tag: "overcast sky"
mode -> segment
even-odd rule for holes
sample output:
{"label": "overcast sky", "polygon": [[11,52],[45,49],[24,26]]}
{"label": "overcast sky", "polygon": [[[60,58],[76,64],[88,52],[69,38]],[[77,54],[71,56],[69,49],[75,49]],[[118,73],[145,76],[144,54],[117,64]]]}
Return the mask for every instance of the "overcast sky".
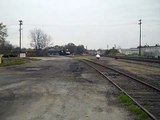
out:
{"label": "overcast sky", "polygon": [[151,45],[160,44],[160,0],[0,0],[0,21],[7,25],[8,31],[8,35],[7,40],[11,43],[18,46],[19,42],[19,19],[23,20],[23,36],[22,47],[30,47],[29,31],[35,28],[39,28],[41,29],[52,37],[52,41],[54,45],[64,45],[71,42],[77,45],[82,44],[89,49],[99,49],[97,48],[106,49],[108,44],[109,48],[115,45],[124,48],[137,47],[139,43],[139,29],[138,20],[142,18],[142,45]]}

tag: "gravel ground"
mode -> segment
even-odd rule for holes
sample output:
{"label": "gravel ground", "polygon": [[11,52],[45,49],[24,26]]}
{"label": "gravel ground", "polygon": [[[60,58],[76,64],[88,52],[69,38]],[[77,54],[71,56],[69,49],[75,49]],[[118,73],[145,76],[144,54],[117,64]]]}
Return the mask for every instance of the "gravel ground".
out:
{"label": "gravel ground", "polygon": [[133,120],[134,116],[132,115],[119,105],[118,104],[116,99],[117,91],[115,88],[97,73],[84,64],[70,58],[62,57],[56,57],[44,58],[40,58],[42,60],[23,65],[13,66],[12,67],[0,68],[0,120]]}
{"label": "gravel ground", "polygon": [[[152,84],[157,87],[160,88],[160,64],[154,63],[156,64],[152,63],[141,62],[135,61],[125,60],[110,58],[106,57],[102,57],[98,62],[100,62],[111,67],[113,67],[125,72],[126,72],[132,75],[133,76],[134,76],[151,84]],[[94,57],[93,59],[97,61]]]}

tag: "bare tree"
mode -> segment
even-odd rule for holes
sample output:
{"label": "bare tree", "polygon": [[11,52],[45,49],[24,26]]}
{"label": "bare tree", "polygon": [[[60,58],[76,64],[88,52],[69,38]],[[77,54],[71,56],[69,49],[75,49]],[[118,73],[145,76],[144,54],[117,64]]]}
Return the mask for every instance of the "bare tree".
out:
{"label": "bare tree", "polygon": [[36,51],[39,51],[44,49],[49,46],[51,41],[51,37],[45,33],[40,29],[33,29],[35,30],[31,30],[30,32],[31,44],[30,42],[31,47],[34,47]]}
{"label": "bare tree", "polygon": [[4,41],[5,39],[6,36],[7,38],[7,29],[5,25],[2,24],[4,23],[0,23],[0,41]]}
{"label": "bare tree", "polygon": [[4,23],[0,23],[0,53],[4,53],[5,45],[5,39],[7,36],[7,29],[5,25],[2,24]]}

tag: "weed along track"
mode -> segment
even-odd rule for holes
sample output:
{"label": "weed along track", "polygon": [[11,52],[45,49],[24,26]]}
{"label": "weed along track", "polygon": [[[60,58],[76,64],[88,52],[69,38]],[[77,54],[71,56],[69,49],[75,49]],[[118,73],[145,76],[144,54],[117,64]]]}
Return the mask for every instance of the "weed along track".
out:
{"label": "weed along track", "polygon": [[157,88],[144,82],[142,82],[136,79],[134,79],[134,77],[129,76],[111,68],[104,66],[101,64],[88,60],[84,59],[82,61],[90,66],[96,70],[117,87],[126,95],[136,104],[145,112],[154,120],[160,120],[160,92],[159,88]]}

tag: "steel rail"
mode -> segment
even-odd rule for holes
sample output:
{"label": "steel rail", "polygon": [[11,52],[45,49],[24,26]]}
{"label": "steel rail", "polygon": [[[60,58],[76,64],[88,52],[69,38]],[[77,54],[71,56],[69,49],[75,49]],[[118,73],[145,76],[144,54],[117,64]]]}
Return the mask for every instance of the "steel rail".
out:
{"label": "steel rail", "polygon": [[101,64],[87,59],[83,59],[85,60],[93,63],[101,66],[107,68],[116,72],[118,72],[118,73],[130,78],[139,82],[143,84],[148,86],[149,87],[150,87],[155,90],[159,92],[160,92],[160,89],[152,85],[150,85],[150,84],[136,78],[135,78],[132,76],[120,71],[115,69]]}
{"label": "steel rail", "polygon": [[154,120],[157,120],[157,118],[151,113],[141,105],[133,98],[124,90],[114,82],[107,76],[102,72],[93,66],[86,62],[86,61],[91,62],[94,64],[101,65],[99,66],[105,67],[107,67],[100,64],[94,62],[86,59],[82,59],[84,60],[80,60],[83,62],[94,69],[99,73],[105,78],[108,80],[114,85],[122,92],[126,95],[138,106],[146,113]]}
{"label": "steel rail", "polygon": [[[134,61],[145,62],[156,63],[160,63],[160,59],[157,59],[145,58],[132,57],[128,57],[116,56],[112,56],[111,58],[119,59],[130,60]],[[110,57],[109,55],[108,57]]]}

